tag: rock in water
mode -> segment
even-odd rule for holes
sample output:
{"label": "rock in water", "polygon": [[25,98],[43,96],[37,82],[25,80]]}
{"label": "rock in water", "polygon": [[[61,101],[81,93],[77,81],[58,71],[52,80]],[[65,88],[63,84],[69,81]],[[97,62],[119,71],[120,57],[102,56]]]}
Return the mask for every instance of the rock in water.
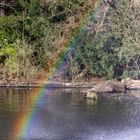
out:
{"label": "rock in water", "polygon": [[88,90],[87,93],[86,97],[90,99],[97,100],[97,98],[98,98],[96,93],[92,91]]}
{"label": "rock in water", "polygon": [[125,92],[126,88],[125,84],[124,83],[113,80],[111,80],[95,85],[94,88],[89,89],[85,90],[82,90],[81,93],[86,96],[86,97],[90,99],[97,100],[98,98],[97,94],[100,93],[114,93]]}
{"label": "rock in water", "polygon": [[126,84],[126,88],[132,90],[136,89],[140,89],[140,80],[134,80],[130,78],[125,78],[127,79],[122,79],[121,83],[122,82],[125,86]]}
{"label": "rock in water", "polygon": [[125,90],[125,84],[123,84],[123,83],[111,80],[107,81],[103,83],[100,83],[100,84],[93,86],[95,87],[89,90],[92,91],[93,91],[97,93],[104,93],[108,92],[106,93],[120,92],[124,92]]}

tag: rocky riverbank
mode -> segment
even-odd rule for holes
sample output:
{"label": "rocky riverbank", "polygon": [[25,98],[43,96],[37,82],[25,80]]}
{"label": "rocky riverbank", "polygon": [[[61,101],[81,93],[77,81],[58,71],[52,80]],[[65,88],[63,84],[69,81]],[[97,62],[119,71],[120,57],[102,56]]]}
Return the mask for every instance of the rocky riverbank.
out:
{"label": "rocky riverbank", "polygon": [[67,88],[76,88],[83,87],[81,88],[86,88],[88,89],[82,92],[88,91],[88,92],[105,93],[122,92],[126,92],[128,90],[140,90],[140,80],[135,80],[128,78],[125,79],[120,80],[122,81],[112,80],[108,80],[106,81],[102,79],[93,79],[90,81],[74,82],[56,81],[45,81],[27,82],[6,82],[0,83],[0,87],[53,87],[60,88],[58,87]]}
{"label": "rocky riverbank", "polygon": [[91,99],[95,100],[99,97],[97,95],[101,93],[126,93],[128,91],[130,92],[132,90],[140,90],[140,80],[135,80],[128,78],[124,79],[123,79],[119,82],[115,80],[109,80],[98,84],[89,89],[83,90],[80,92],[86,95],[86,97]]}
{"label": "rocky riverbank", "polygon": [[96,85],[106,80],[98,78],[94,78],[92,79],[91,79],[87,81],[74,82],[62,80],[63,79],[59,80],[55,79],[53,80],[47,81],[40,79],[42,80],[38,79],[35,79],[31,81],[27,81],[20,79],[22,80],[17,80],[1,81],[0,83],[0,87],[42,87],[46,86],[51,87],[49,86],[59,88],[59,87],[66,88],[70,88],[68,87],[73,88],[80,87],[87,88],[91,88]]}
{"label": "rocky riverbank", "polygon": [[[27,83],[25,82],[16,83],[9,82],[11,83],[4,83],[0,84],[0,87],[12,87],[21,88],[19,87],[26,88],[70,88],[71,91],[76,88],[76,90],[80,91],[80,95],[86,97],[88,101],[89,100],[95,101],[97,100],[101,97],[113,98],[119,98],[119,99],[124,97],[124,98],[128,97],[132,98],[140,98],[140,80],[135,80],[128,78],[124,79],[120,80],[122,81],[112,80],[108,80],[106,81],[102,79],[92,79],[91,81],[75,82],[54,81],[40,81]],[[133,90],[134,92],[136,94],[133,94]],[[138,91],[137,95],[136,92],[136,91]]]}

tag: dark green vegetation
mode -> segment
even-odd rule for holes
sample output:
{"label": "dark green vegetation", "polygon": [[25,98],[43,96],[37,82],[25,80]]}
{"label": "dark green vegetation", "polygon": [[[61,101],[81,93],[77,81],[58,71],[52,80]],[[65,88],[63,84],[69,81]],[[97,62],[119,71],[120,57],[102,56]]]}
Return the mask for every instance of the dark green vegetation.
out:
{"label": "dark green vegetation", "polygon": [[70,38],[71,34],[74,30],[79,25],[80,21],[85,13],[94,6],[95,2],[90,0],[86,1],[87,0],[71,0],[73,1],[65,0],[37,0],[39,1],[33,0],[12,0],[8,1],[6,0],[1,2],[0,32],[0,80],[9,80],[13,79],[18,80],[18,79],[25,80],[31,79],[37,77],[38,73],[44,73],[48,72],[51,66],[51,61],[59,47],[62,46],[67,38]]}
{"label": "dark green vegetation", "polygon": [[[18,80],[31,80],[37,77],[40,73],[49,72],[51,65],[51,61],[54,56],[56,51],[63,45],[64,45],[81,23],[84,14],[86,14],[88,10],[93,9],[95,2],[92,0],[27,0],[11,0],[9,1],[5,0],[1,3],[0,32],[0,80],[5,81],[13,79]],[[86,79],[90,77],[105,77],[108,79],[113,78],[126,77],[128,76],[138,78],[140,74],[140,49],[139,45],[140,35],[140,11],[138,8],[134,8],[130,3],[125,0],[120,0],[116,5],[117,9],[110,8],[110,9],[103,25],[102,26],[100,31],[92,33],[87,32],[86,36],[82,37],[80,43],[76,46],[75,51],[68,54],[67,62],[67,66],[65,70],[65,78],[75,81],[82,78]]]}
{"label": "dark green vegetation", "polygon": [[68,70],[74,78],[77,73],[80,74],[75,78],[79,78],[80,77],[77,77],[82,75],[86,76],[85,78],[96,76],[100,77],[104,77],[108,79],[117,78],[122,78],[129,77],[138,79],[140,76],[140,9],[127,0],[119,0],[119,1],[115,3],[115,7],[110,7],[110,8],[107,13],[104,21],[102,25],[98,30],[94,29],[92,33],[87,32],[87,34],[82,37],[80,42],[77,46],[75,51],[74,54],[70,55],[69,60],[70,64]]}

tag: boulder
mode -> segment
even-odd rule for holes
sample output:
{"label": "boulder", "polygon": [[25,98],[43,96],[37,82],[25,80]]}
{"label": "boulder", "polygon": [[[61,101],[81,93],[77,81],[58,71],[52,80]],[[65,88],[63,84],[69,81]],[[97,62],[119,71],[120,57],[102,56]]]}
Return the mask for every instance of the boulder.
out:
{"label": "boulder", "polygon": [[135,7],[140,7],[140,0],[132,0],[132,2],[133,2]]}
{"label": "boulder", "polygon": [[96,95],[98,94],[92,91],[89,91],[88,89],[86,97],[89,99],[97,100],[98,96]]}
{"label": "boulder", "polygon": [[99,100],[93,100],[89,98],[87,98],[87,104],[88,106],[86,107],[91,106],[93,107],[93,105],[96,105],[98,101]]}
{"label": "boulder", "polygon": [[105,82],[103,82],[101,83],[96,85],[92,88],[84,90],[81,91],[82,95],[86,96],[86,98],[96,100],[98,99],[98,93],[114,93],[125,92],[126,88],[125,84],[124,83],[113,80],[109,80]]}
{"label": "boulder", "polygon": [[122,79],[121,81],[125,86],[126,84],[126,88],[131,90],[136,89],[140,89],[140,80],[134,80],[130,78],[125,78],[127,79]]}
{"label": "boulder", "polygon": [[90,89],[85,89],[87,90],[81,90],[81,92],[80,93],[88,99],[98,100],[97,99],[98,97],[96,92],[95,92]]}
{"label": "boulder", "polygon": [[124,92],[126,88],[125,89],[125,84],[117,81],[110,80],[103,83],[100,83],[100,84],[93,86],[95,87],[89,90],[96,92],[97,93],[104,93],[108,92],[106,93],[120,92]]}

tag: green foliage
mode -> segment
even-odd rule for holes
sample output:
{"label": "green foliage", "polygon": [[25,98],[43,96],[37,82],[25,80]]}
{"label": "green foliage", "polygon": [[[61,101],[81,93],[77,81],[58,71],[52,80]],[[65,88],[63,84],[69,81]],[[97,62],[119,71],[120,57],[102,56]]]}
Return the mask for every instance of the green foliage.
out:
{"label": "green foliage", "polygon": [[71,0],[73,1],[65,0],[34,0],[29,1],[27,0],[19,0],[15,1],[11,0],[10,1],[6,1],[4,9],[5,16],[0,17],[0,72],[1,74],[0,79],[5,79],[5,80],[9,79],[13,77],[17,77],[21,78],[22,77],[29,78],[33,77],[38,70],[42,71],[44,69],[48,71],[51,64],[51,60],[54,56],[55,53],[62,44],[65,38],[65,31],[70,27],[66,25],[70,23],[69,17],[74,17],[80,10],[84,5],[86,1],[84,0]]}
{"label": "green foliage", "polygon": [[10,45],[11,44],[7,44],[7,46],[3,47],[0,51],[0,56],[4,56],[2,55],[9,56],[14,56],[16,53],[16,51],[12,44]]}
{"label": "green foliage", "polygon": [[[35,76],[36,71],[37,73],[37,68],[34,67],[34,63],[32,58],[33,51],[31,47],[23,41],[17,40],[15,43],[10,46],[8,45],[4,47],[0,50],[0,58],[2,63],[3,63],[3,68],[2,66],[3,71],[1,72],[3,76],[2,78],[5,80],[10,80],[12,77],[12,79],[18,77],[18,78],[23,77],[28,80],[29,76],[31,80],[32,76]],[[3,59],[3,61],[1,60]],[[4,60],[3,58],[4,57]]]}
{"label": "green foliage", "polygon": [[[4,46],[4,43],[12,43],[16,40],[15,39],[20,35],[18,35],[19,33],[17,29],[18,25],[18,22],[19,18],[14,16],[7,16],[9,17],[3,16],[5,17],[0,17],[0,47],[2,47],[2,43]],[[6,42],[5,41],[6,39]]]}
{"label": "green foliage", "polygon": [[[99,76],[97,77],[106,77],[107,79],[111,79],[121,75],[121,71],[120,70],[116,72],[116,71],[120,65],[121,67],[121,61],[118,57],[118,48],[120,43],[117,38],[107,36],[106,34],[98,33],[95,35],[90,35],[90,38],[87,34],[86,38],[84,35],[85,42],[80,42],[80,43],[75,50],[75,54],[74,52],[72,61],[76,60],[75,61],[75,62],[76,63],[72,62],[73,64],[77,63],[77,66],[75,67],[79,68],[79,73],[80,71],[84,72],[85,79],[87,77]],[[70,58],[69,61],[71,61]],[[68,69],[69,71],[69,66]],[[69,75],[71,75],[70,73]]]}
{"label": "green foliage", "polygon": [[[94,32],[93,34],[84,34],[84,36],[80,38],[79,44],[78,42],[75,51],[75,53],[72,52],[70,56],[71,57],[73,58],[72,63],[73,63],[73,67],[75,67],[79,68],[79,73],[84,72],[84,76],[88,77],[88,76],[92,77],[93,76],[106,77],[107,79],[116,78],[129,77],[134,78],[138,78],[140,75],[140,49],[139,45],[140,35],[139,36],[140,30],[140,20],[139,18],[140,12],[139,8],[134,7],[131,3],[130,1],[124,0],[120,0],[116,5],[117,9],[110,9],[106,18],[106,21],[108,21],[108,23],[104,23],[102,27],[102,30],[98,32]],[[66,70],[70,73],[67,75],[71,75],[72,71],[69,71],[69,66]],[[70,67],[72,67],[71,64],[71,59],[69,59]],[[73,62],[75,59],[75,63]],[[77,64],[77,66],[74,65]],[[76,73],[75,76],[76,78]]]}
{"label": "green foliage", "polygon": [[135,7],[132,3],[125,0],[123,1],[119,1],[116,6],[117,8],[117,10],[116,11],[111,13],[110,16],[112,17],[112,21],[114,24],[113,28],[112,29],[113,33],[112,33],[114,36],[121,37],[122,45],[122,46],[120,49],[118,54],[119,58],[123,60],[124,66],[124,70],[123,77],[126,77],[139,78],[140,74],[140,45],[139,47],[140,41],[139,43],[140,37],[140,21],[139,14],[140,16],[140,11],[139,7]]}
{"label": "green foliage", "polygon": [[[5,8],[5,16],[0,17],[0,73],[4,76],[0,78],[7,79],[14,77],[23,77],[26,79],[33,77],[38,70],[44,70],[48,71],[51,66],[51,62],[55,55],[58,49],[62,47],[77,25],[84,12],[90,7],[91,0],[29,0],[19,0],[15,1],[11,0]],[[116,3],[116,10],[110,8],[104,23],[99,31],[91,33],[87,32],[82,34],[79,38],[75,47],[75,50],[70,52],[66,61],[68,65],[65,72],[68,79],[75,81],[80,79],[79,77],[85,78],[94,77],[92,76],[104,77],[108,79],[122,77],[128,77],[138,78],[140,75],[140,49],[139,45],[140,35],[140,20],[139,18],[140,10],[134,7],[131,3],[126,0],[121,0]]]}

